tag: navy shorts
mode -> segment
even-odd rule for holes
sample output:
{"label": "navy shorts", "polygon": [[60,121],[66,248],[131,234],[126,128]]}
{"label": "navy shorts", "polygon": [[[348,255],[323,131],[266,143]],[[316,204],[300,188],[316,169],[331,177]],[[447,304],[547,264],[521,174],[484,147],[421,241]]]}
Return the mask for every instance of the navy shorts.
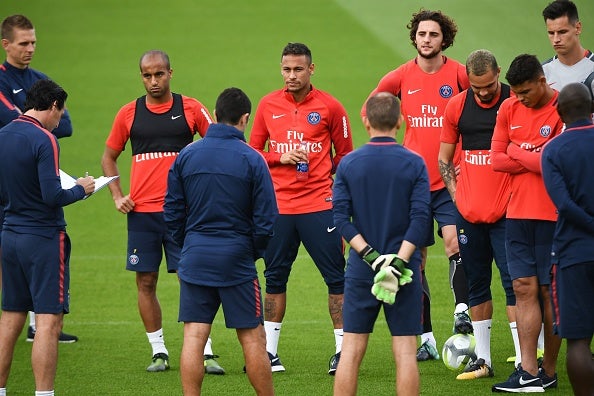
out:
{"label": "navy shorts", "polygon": [[585,263],[575,264],[568,267],[561,268],[557,265],[553,265],[552,299],[554,318],[554,330],[561,338],[572,339],[592,339],[594,332],[594,312],[592,309],[592,303],[594,300],[594,262],[587,262]]}
{"label": "navy shorts", "polygon": [[404,336],[419,335],[423,332],[422,321],[422,288],[419,262],[413,268],[413,282],[400,288],[396,295],[395,304],[391,305],[382,303],[376,299],[371,292],[373,279],[366,280],[351,278],[345,278],[345,286],[343,310],[343,328],[345,332],[364,334],[372,333],[373,329],[381,308],[383,307],[385,318],[392,336]]}
{"label": "navy shorts", "polygon": [[4,230],[2,236],[2,309],[8,311],[22,312],[33,311],[40,314],[60,314],[69,312],[69,285],[70,281],[69,262],[71,247],[70,239],[65,231],[57,231],[52,238],[29,234],[22,234]]}
{"label": "navy shorts", "polygon": [[328,294],[344,294],[344,272],[345,268],[344,247],[342,239],[333,222],[333,215],[331,210],[311,213],[292,215],[280,215],[274,225],[274,234],[269,243],[264,256],[265,263],[266,293],[277,294],[286,292],[288,278],[302,242],[321,274],[328,288]]}
{"label": "navy shorts", "polygon": [[237,285],[225,287],[214,287],[197,285],[180,280],[180,300],[178,321],[183,322],[191,322],[212,324],[220,306],[222,305],[227,328],[245,329],[254,328],[264,323],[262,305],[261,291],[258,278]]}
{"label": "navy shorts", "polygon": [[551,280],[551,257],[552,243],[555,226],[555,222],[543,220],[511,219],[506,219],[506,247],[508,267],[509,273],[512,280],[520,278],[536,276],[540,285],[549,285]]}
{"label": "navy shorts", "polygon": [[492,300],[491,286],[492,278],[492,264],[494,259],[499,271],[502,285],[506,295],[506,306],[515,306],[515,297],[506,259],[505,238],[506,221],[505,217],[494,223],[473,223],[469,222],[458,214],[457,228],[459,249],[469,288],[469,305],[473,307]]}
{"label": "navy shorts", "polygon": [[442,238],[441,228],[448,225],[456,225],[457,215],[457,210],[446,188],[441,189],[431,192],[431,197],[430,204],[432,216],[428,217],[430,223],[427,229],[428,231],[426,241],[422,246],[431,246],[435,244],[434,229],[435,221],[438,226],[437,234]]}
{"label": "navy shorts", "polygon": [[163,251],[165,251],[168,272],[172,273],[177,271],[179,261],[181,254],[181,248],[167,232],[167,229],[162,212],[145,213],[141,212],[129,212],[127,216],[128,228],[128,244],[126,269],[131,271],[140,272],[158,272],[163,256]]}

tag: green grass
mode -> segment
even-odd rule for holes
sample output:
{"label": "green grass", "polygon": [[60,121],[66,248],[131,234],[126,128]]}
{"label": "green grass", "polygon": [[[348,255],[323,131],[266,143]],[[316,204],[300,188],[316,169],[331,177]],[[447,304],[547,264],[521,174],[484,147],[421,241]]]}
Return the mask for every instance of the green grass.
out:
{"label": "green grass", "polygon": [[[405,27],[412,13],[422,6],[442,10],[457,20],[459,32],[454,46],[445,53],[462,62],[473,49],[488,48],[498,57],[503,73],[515,55],[526,52],[535,54],[544,60],[552,55],[540,13],[548,1],[491,0],[487,1],[340,0],[291,2],[264,0],[207,2],[184,0],[166,2],[121,0],[85,1],[1,0],[0,17],[19,12],[29,16],[36,26],[38,47],[33,66],[49,74],[69,92],[68,104],[75,129],[73,137],[61,140],[61,167],[72,174],[101,174],[100,159],[115,114],[122,105],[145,93],[138,72],[138,59],[145,50],[160,48],[170,53],[173,70],[172,90],[199,98],[211,111],[218,94],[229,85],[244,89],[255,105],[265,93],[283,86],[279,71],[280,51],[288,41],[303,41],[311,47],[317,70],[312,83],[336,96],[345,106],[351,118],[356,147],[368,140],[358,116],[362,103],[381,76],[415,55]],[[81,336],[78,344],[61,345],[56,390],[59,395],[176,395],[181,393],[178,359],[182,341],[182,325],[176,322],[178,290],[176,277],[162,272],[158,294],[163,308],[165,337],[172,359],[172,369],[167,373],[146,374],[151,352],[137,311],[134,275],[124,270],[126,242],[125,217],[115,211],[108,191],[66,208],[68,230],[73,242],[71,265],[71,314],[65,318],[65,330]],[[288,371],[273,376],[278,395],[332,394],[332,378],[326,374],[326,365],[335,345],[327,309],[325,285],[304,250],[297,260],[289,286],[288,310],[278,351]],[[502,293],[495,285],[495,312],[493,326],[492,353],[495,379],[461,382],[440,362],[420,363],[423,395],[489,394],[491,384],[506,379],[512,368],[504,360],[513,353]],[[234,331],[225,328],[221,313],[213,327],[214,347],[228,375],[205,378],[204,394],[229,395],[253,394],[243,370],[243,359]],[[394,367],[387,328],[381,318],[377,323],[360,374],[360,395],[393,395]],[[428,276],[432,285],[434,329],[440,345],[451,333],[453,303],[447,280],[448,267],[440,242],[429,250]],[[34,388],[29,359],[31,347],[22,337],[17,347],[8,386],[10,395],[32,394]],[[577,0],[584,27],[583,45],[594,49],[594,3],[588,0]],[[556,394],[572,393],[565,372],[565,345],[559,359],[560,388]],[[128,185],[129,155],[127,150],[119,160],[123,184]]]}

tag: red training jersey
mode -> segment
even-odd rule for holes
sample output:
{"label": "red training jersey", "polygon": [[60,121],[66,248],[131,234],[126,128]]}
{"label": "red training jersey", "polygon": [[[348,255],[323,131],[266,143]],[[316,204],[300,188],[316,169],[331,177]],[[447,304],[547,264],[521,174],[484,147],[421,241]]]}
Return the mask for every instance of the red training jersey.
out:
{"label": "red training jersey", "polygon": [[507,218],[557,221],[556,209],[545,188],[540,169],[540,158],[542,149],[545,144],[561,133],[563,127],[563,123],[558,114],[556,108],[558,94],[556,90],[553,98],[545,105],[538,109],[525,107],[516,97],[511,97],[503,102],[499,110],[491,147],[493,168],[498,171],[511,173],[512,179],[511,187],[512,193],[507,212]]}
{"label": "red training jersey", "polygon": [[[341,159],[353,149],[350,123],[346,111],[340,102],[328,93],[315,89],[314,86],[302,102],[296,103],[291,93],[283,89],[275,91],[263,97],[257,108],[249,140],[249,144],[262,153],[268,164],[273,181],[280,214],[300,214],[332,209],[332,193],[333,175]],[[280,158],[283,153],[291,151],[299,146],[300,142],[306,143],[309,161],[309,178],[305,181],[296,181],[296,165],[281,164]]]}
{"label": "red training jersey", "polygon": [[[491,164],[490,149],[490,140],[485,142],[485,147],[478,149],[461,149],[460,172],[456,178],[456,191],[455,195],[457,209],[466,220],[473,223],[494,223],[499,220],[505,215],[511,191],[511,176],[507,173],[494,171]],[[499,104],[500,96],[494,98],[490,104],[484,104],[476,100],[471,90],[466,90],[451,99],[447,104],[445,109],[443,127],[440,140],[445,143],[459,144],[461,135],[458,126],[468,95],[472,95],[472,99],[479,108],[490,109]],[[480,113],[475,114],[478,118]]]}
{"label": "red training jersey", "polygon": [[[439,172],[438,161],[440,142],[440,135],[443,124],[443,116],[447,102],[455,95],[466,89],[470,86],[464,65],[454,60],[443,56],[444,64],[436,73],[427,73],[418,66],[416,58],[411,60],[385,75],[370,95],[380,92],[389,92],[401,98],[401,110],[406,123],[403,145],[419,154],[424,158],[428,171],[431,191],[446,188]],[[458,163],[460,153],[458,148],[454,163]],[[365,117],[365,105],[361,114]]]}
{"label": "red training jersey", "polygon": [[[135,204],[133,211],[140,212],[162,212],[167,188],[167,178],[168,172],[178,153],[169,151],[135,154],[132,160],[130,178],[130,197]],[[115,117],[111,131],[105,144],[110,148],[120,152],[124,150],[127,142],[130,138],[130,131],[134,120],[136,105],[136,99],[121,108]],[[208,110],[198,100],[182,95],[183,112],[192,135],[197,132],[204,137],[208,127],[212,122],[212,118]],[[154,105],[147,104],[147,109],[151,112],[157,114],[167,113],[173,105],[173,100],[166,103]],[[165,137],[168,131],[163,131]]]}

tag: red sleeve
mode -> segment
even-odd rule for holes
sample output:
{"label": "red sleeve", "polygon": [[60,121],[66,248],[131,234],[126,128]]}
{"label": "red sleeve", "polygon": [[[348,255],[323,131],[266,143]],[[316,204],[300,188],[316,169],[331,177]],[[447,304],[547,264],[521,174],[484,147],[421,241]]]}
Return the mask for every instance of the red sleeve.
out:
{"label": "red sleeve", "polygon": [[521,148],[517,145],[512,143],[508,146],[507,151],[508,155],[519,163],[528,170],[537,174],[541,174],[541,151],[528,151]]}
{"label": "red sleeve", "polygon": [[492,166],[495,171],[505,172],[514,174],[526,172],[528,170],[518,162],[510,157],[507,153],[507,149],[510,144],[508,118],[507,120],[508,107],[508,98],[502,104],[498,112],[496,123],[492,139],[491,148],[491,160]]}
{"label": "red sleeve", "polygon": [[350,124],[345,108],[338,101],[334,101],[333,108],[329,108],[331,117],[329,124],[330,134],[334,150],[332,174],[334,174],[339,163],[345,155],[353,150],[352,136]]}
{"label": "red sleeve", "polygon": [[269,134],[264,117],[264,109],[266,105],[266,97],[260,101],[260,102],[257,108],[249,139],[249,145],[261,153],[269,166],[281,165],[280,158],[281,154],[265,150],[267,141],[269,140]]}
{"label": "red sleeve", "polygon": [[197,99],[185,96],[182,96],[184,112],[190,130],[194,133],[198,132],[200,136],[204,137],[209,125],[213,123],[212,117],[207,108],[200,102]]}
{"label": "red sleeve", "polygon": [[447,104],[444,113],[444,120],[440,137],[440,141],[444,143],[457,144],[459,140],[459,135],[458,124],[464,105],[468,91],[465,90],[452,98]]}
{"label": "red sleeve", "polygon": [[130,131],[134,117],[136,100],[123,106],[117,114],[114,120],[111,131],[107,139],[106,144],[109,148],[120,152],[124,150],[126,144],[130,136]]}

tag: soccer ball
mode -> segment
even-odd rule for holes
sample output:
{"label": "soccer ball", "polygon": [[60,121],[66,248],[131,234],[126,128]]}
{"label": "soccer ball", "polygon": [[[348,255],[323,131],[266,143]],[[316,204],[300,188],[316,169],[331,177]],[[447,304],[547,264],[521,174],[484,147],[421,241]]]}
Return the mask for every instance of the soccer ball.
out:
{"label": "soccer ball", "polygon": [[470,334],[454,334],[445,342],[442,351],[442,358],[444,363],[447,368],[453,371],[462,371],[469,361],[477,359],[474,352],[476,343],[474,336]]}

